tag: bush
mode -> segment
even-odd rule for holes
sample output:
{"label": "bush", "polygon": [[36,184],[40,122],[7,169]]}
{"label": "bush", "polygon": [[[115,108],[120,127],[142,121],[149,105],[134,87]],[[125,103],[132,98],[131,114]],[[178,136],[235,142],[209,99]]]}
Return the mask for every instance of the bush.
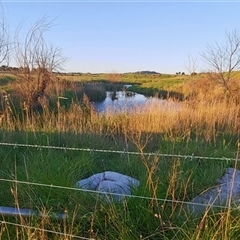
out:
{"label": "bush", "polygon": [[87,96],[90,102],[101,102],[105,100],[107,95],[106,90],[103,85],[99,84],[85,84],[83,87],[83,91]]}

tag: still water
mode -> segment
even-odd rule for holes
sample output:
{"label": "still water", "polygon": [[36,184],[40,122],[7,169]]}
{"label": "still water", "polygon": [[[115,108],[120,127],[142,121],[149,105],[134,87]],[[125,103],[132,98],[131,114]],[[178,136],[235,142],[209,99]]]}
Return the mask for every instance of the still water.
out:
{"label": "still water", "polygon": [[163,108],[164,107],[168,107],[174,108],[178,107],[175,102],[174,104],[162,99],[154,98],[156,97],[148,98],[141,94],[135,94],[135,93],[129,96],[127,96],[126,92],[122,91],[117,91],[116,94],[116,99],[112,100],[112,92],[107,92],[107,96],[105,100],[102,102],[97,102],[93,103],[93,106],[96,111],[100,113],[107,112],[105,111],[112,112],[117,112],[125,110],[130,110],[134,108],[135,107],[139,107],[143,106],[148,103],[153,103],[154,101],[154,106]]}
{"label": "still water", "polygon": [[111,111],[115,112],[116,111],[120,111],[126,109],[130,109],[134,107],[135,106],[139,106],[147,101],[148,98],[141,94],[135,94],[131,96],[127,96],[125,92],[121,91],[117,91],[116,94],[116,99],[113,100],[112,97],[112,92],[107,92],[107,96],[105,100],[102,102],[96,102],[92,104],[97,112]]}

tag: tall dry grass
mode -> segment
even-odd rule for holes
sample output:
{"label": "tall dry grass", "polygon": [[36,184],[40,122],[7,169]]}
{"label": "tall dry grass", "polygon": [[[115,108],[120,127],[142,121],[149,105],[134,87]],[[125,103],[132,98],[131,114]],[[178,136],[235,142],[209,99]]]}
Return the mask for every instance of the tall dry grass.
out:
{"label": "tall dry grass", "polygon": [[183,93],[187,96],[187,100],[181,102],[170,99],[166,101],[156,99],[149,100],[145,105],[137,106],[131,109],[126,109],[120,112],[109,110],[101,115],[95,112],[86,94],[83,93],[83,85],[68,81],[61,81],[57,78],[49,83],[46,89],[45,95],[40,101],[42,109],[41,113],[33,113],[28,110],[17,94],[5,95],[1,98],[1,107],[3,110],[0,117],[0,128],[7,130],[56,132],[90,133],[110,137],[114,139],[120,136],[126,140],[128,138],[136,139],[144,136],[149,141],[151,134],[159,134],[170,140],[188,140],[192,139],[197,140],[202,139],[206,141],[212,141],[216,142],[216,138],[223,134],[239,137],[240,130],[239,115],[240,107],[235,97],[230,97],[220,88],[215,86],[213,81],[205,76],[197,80],[188,82],[182,89]]}
{"label": "tall dry grass", "polygon": [[[78,234],[84,237],[107,239],[114,239],[118,236],[123,239],[211,239],[233,239],[239,225],[239,217],[233,217],[231,210],[224,211],[212,216],[207,213],[193,223],[191,219],[187,219],[188,226],[177,216],[180,203],[158,202],[157,198],[163,184],[166,188],[164,194],[165,199],[178,200],[188,199],[193,182],[192,177],[197,183],[210,175],[198,176],[193,176],[193,169],[194,163],[189,164],[187,171],[178,158],[173,158],[172,161],[167,161],[165,168],[163,163],[164,159],[156,156],[148,157],[143,154],[147,145],[152,144],[152,135],[156,134],[159,138],[164,136],[167,140],[178,141],[202,140],[216,142],[219,136],[228,135],[239,137],[240,129],[239,117],[240,107],[234,99],[205,97],[203,91],[195,97],[183,102],[170,100],[159,103],[159,100],[149,101],[146,105],[136,106],[132,110],[127,109],[118,113],[111,111],[101,114],[96,113],[85,94],[82,102],[72,101],[68,108],[60,97],[65,97],[65,85],[52,87],[56,90],[57,101],[56,108],[52,109],[48,102],[43,102],[43,113],[28,114],[23,105],[19,109],[21,114],[15,109],[10,96],[5,97],[3,102],[4,106],[2,116],[1,129],[13,131],[50,132],[62,132],[81,134],[81,133],[94,134],[113,139],[117,142],[119,138],[124,139],[126,150],[129,142],[133,143],[142,154],[140,163],[144,166],[143,171],[139,174],[144,176],[146,184],[143,188],[145,194],[153,198],[148,201],[137,199],[124,203],[123,208],[116,205],[98,207],[99,201],[95,205],[93,211],[82,217],[81,225],[77,225],[74,218],[62,223],[54,222],[48,217],[41,219],[25,219],[21,218],[16,220],[16,225],[2,224],[0,228],[0,235],[7,232],[8,239],[12,239],[12,232],[15,232],[18,239],[48,239],[49,235],[53,239],[74,239],[74,234]],[[18,190],[19,186],[15,185],[13,189],[14,204],[19,207],[19,199]],[[123,160],[121,165],[127,166],[127,161]],[[84,208],[82,201],[78,206]],[[153,227],[148,225],[154,225],[154,230],[150,231]],[[209,161],[206,168],[210,168]],[[163,181],[165,176],[168,181]],[[31,193],[28,197],[32,199]],[[73,166],[74,170],[78,168]],[[46,230],[54,231],[52,233]]]}
{"label": "tall dry grass", "polygon": [[157,101],[153,101],[141,106],[137,106],[133,109],[124,111],[117,113],[110,110],[103,114],[96,113],[88,100],[87,96],[84,96],[82,104],[75,102],[71,103],[68,110],[59,104],[57,111],[53,111],[46,105],[42,114],[35,113],[30,116],[24,113],[24,109],[21,110],[22,120],[11,106],[6,98],[5,101],[6,106],[1,118],[1,128],[8,130],[19,130],[57,132],[92,133],[113,136],[129,136],[144,133],[154,133],[161,134],[170,139],[175,139],[190,140],[193,136],[195,140],[202,138],[207,141],[215,141],[218,136],[222,134],[226,134],[239,137],[240,131],[240,105],[232,101],[226,101],[218,100],[209,102],[204,100],[198,101],[175,102],[170,100],[161,104]]}
{"label": "tall dry grass", "polygon": [[160,133],[170,139],[175,139],[190,140],[194,135],[195,139],[203,138],[207,141],[215,140],[219,135],[224,133],[235,136],[239,136],[240,132],[240,106],[234,102],[216,101],[208,102],[203,100],[201,101],[176,102],[168,101],[162,106],[156,102],[149,103],[144,106],[138,107],[131,111],[118,115],[113,115],[110,113],[103,117],[105,118],[109,128],[114,132],[119,132],[123,131],[128,134],[139,132],[146,133]]}

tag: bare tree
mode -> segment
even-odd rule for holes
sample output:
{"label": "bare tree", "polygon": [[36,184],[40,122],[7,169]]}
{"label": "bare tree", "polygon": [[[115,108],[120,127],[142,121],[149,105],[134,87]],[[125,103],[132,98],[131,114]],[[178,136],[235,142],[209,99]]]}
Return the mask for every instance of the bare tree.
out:
{"label": "bare tree", "polygon": [[8,64],[9,56],[9,38],[7,30],[6,22],[4,12],[2,7],[0,5],[0,64],[3,64],[5,61],[7,65]]}
{"label": "bare tree", "polygon": [[62,66],[66,58],[63,58],[61,49],[47,43],[44,34],[52,27],[52,21],[47,21],[46,16],[35,23],[30,29],[27,33],[25,37],[23,42],[20,41],[20,37],[21,27],[16,31],[14,44],[15,58],[19,70],[16,74],[17,79],[19,84],[19,89],[21,94],[25,101],[25,107],[31,110],[38,110],[41,106],[40,101],[44,96],[45,91],[48,84],[54,77],[54,73],[62,69]]}
{"label": "bare tree", "polygon": [[226,42],[221,45],[217,43],[213,46],[209,45],[208,46],[205,52],[204,51],[201,55],[208,66],[208,72],[211,79],[224,88],[228,92],[232,94],[237,90],[236,85],[232,83],[237,79],[234,79],[234,72],[240,69],[240,36],[237,30],[230,32],[226,32]]}
{"label": "bare tree", "polygon": [[192,79],[193,79],[196,74],[196,72],[198,68],[198,63],[197,59],[189,55],[188,56],[188,60],[185,65],[185,67],[187,70]]}

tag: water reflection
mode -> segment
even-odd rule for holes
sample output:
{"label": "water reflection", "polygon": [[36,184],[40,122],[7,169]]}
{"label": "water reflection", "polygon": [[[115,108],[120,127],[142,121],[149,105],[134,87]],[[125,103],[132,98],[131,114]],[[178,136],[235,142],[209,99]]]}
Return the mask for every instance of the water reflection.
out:
{"label": "water reflection", "polygon": [[166,100],[160,99],[154,97],[150,98],[148,98],[141,94],[133,94],[129,96],[126,91],[117,91],[115,100],[112,100],[112,92],[107,92],[107,96],[105,100],[102,102],[97,102],[93,103],[94,108],[97,112],[101,113],[106,111],[111,112],[117,112],[125,110],[129,111],[134,108],[143,106],[148,103],[154,103],[154,106],[158,107],[177,108],[176,103],[172,104]]}
{"label": "water reflection", "polygon": [[126,92],[122,91],[117,91],[116,94],[116,99],[114,100],[112,100],[112,92],[107,92],[107,96],[105,100],[102,102],[97,102],[93,103],[94,108],[97,112],[112,111],[120,111],[126,109],[130,109],[137,105],[139,106],[141,104],[145,102],[146,102],[147,98],[143,95],[141,94],[137,94],[130,96],[126,96]]}

